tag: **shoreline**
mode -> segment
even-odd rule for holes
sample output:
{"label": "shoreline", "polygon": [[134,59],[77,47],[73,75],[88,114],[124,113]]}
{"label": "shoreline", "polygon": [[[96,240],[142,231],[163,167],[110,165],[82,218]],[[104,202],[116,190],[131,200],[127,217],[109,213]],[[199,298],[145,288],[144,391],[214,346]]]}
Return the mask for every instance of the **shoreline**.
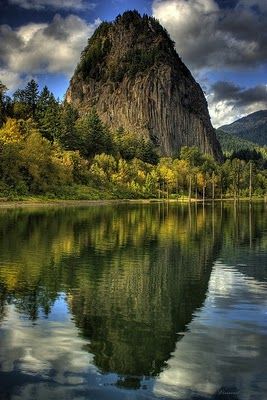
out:
{"label": "shoreline", "polygon": [[[0,209],[9,208],[36,207],[66,207],[99,206],[110,205],[133,204],[177,204],[177,203],[184,204],[203,204],[203,201],[202,199],[191,199],[190,202],[188,198],[170,199],[155,199],[120,199],[78,200],[46,199],[36,199],[14,200],[6,200],[0,199]],[[251,203],[260,202],[266,202],[266,198],[255,198],[251,200],[248,198],[239,198],[238,200],[233,198],[213,199],[206,198],[204,204],[208,204],[223,202],[239,203],[248,202],[246,203],[253,202]]]}

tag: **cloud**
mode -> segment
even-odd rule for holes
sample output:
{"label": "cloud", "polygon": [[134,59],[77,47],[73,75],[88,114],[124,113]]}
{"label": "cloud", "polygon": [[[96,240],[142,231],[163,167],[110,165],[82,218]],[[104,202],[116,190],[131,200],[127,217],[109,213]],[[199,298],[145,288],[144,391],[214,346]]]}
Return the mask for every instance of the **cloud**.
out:
{"label": "cloud", "polygon": [[253,88],[245,89],[228,82],[218,82],[210,87],[208,81],[204,81],[210,72],[227,71],[235,71],[246,70],[249,75],[257,68],[267,65],[267,2],[260,0],[240,0],[224,2],[224,7],[220,7],[217,1],[213,0],[154,0],[152,5],[153,15],[167,28],[175,42],[178,53],[197,79],[205,85],[211,118],[214,125],[219,126],[233,121],[251,112],[267,108],[266,97],[266,85],[261,85]]}
{"label": "cloud", "polygon": [[267,5],[266,1],[262,0],[240,0],[239,2],[239,6],[244,7],[251,7],[255,9],[255,10],[259,10],[261,12],[267,12]]}
{"label": "cloud", "polygon": [[[265,337],[259,317],[266,302],[259,304],[259,298],[264,295],[264,289],[252,279],[248,279],[235,268],[223,263],[216,262],[213,268],[209,282],[209,288],[205,302],[202,308],[195,313],[194,317],[187,327],[187,331],[183,339],[177,342],[176,348],[168,361],[168,366],[155,380],[153,391],[158,398],[179,399],[213,399],[226,398],[228,397],[220,394],[227,392],[226,382],[230,382],[229,391],[233,392],[228,398],[236,399],[253,398],[255,378],[264,381],[262,373],[262,363],[266,362],[265,343]],[[241,321],[250,320],[245,329],[240,329],[237,319]],[[245,301],[252,306],[244,307]],[[238,316],[236,310],[239,309]],[[235,396],[234,392],[239,392]],[[218,373],[218,364],[220,368]]]}
{"label": "cloud", "polygon": [[210,89],[210,92],[207,97],[212,121],[216,127],[233,122],[235,120],[253,112],[263,109],[267,109],[267,85],[259,85],[249,88],[243,88],[231,82],[220,81],[213,84]]}
{"label": "cloud", "polygon": [[265,11],[267,7],[263,5],[261,0],[239,0],[234,9],[226,8],[220,8],[215,0],[154,0],[152,7],[154,16],[166,27],[175,41],[177,50],[179,54],[188,66],[192,69],[198,71],[203,69],[228,67],[229,68],[251,68],[267,62],[267,15]]}
{"label": "cloud", "polygon": [[4,83],[8,89],[12,91],[16,89],[20,86],[22,85],[23,80],[20,75],[20,74],[10,71],[9,71],[6,69],[1,69],[0,67],[0,81]]}
{"label": "cloud", "polygon": [[233,104],[237,106],[247,106],[256,103],[261,102],[265,103],[267,108],[267,87],[264,85],[260,85],[250,88],[245,89],[231,82],[221,81],[214,83],[211,87],[213,94],[215,102],[216,101],[226,100]]}
{"label": "cloud", "polygon": [[[57,14],[50,23],[30,23],[13,30],[9,25],[0,25],[0,66],[1,74],[0,78],[8,87],[12,88],[20,82],[21,76],[28,75],[54,73],[62,73],[68,76],[72,74],[75,67],[80,57],[80,53],[85,46],[88,39],[101,21],[97,19],[94,23],[90,24],[77,16],[71,15],[64,18]],[[8,82],[12,76],[14,79],[14,84]]]}
{"label": "cloud", "polygon": [[9,0],[9,3],[15,5],[19,6],[22,8],[26,9],[30,9],[41,10],[46,8],[63,9],[71,9],[79,11],[82,10],[91,9],[95,8],[95,3],[89,3],[88,1],[82,0]]}

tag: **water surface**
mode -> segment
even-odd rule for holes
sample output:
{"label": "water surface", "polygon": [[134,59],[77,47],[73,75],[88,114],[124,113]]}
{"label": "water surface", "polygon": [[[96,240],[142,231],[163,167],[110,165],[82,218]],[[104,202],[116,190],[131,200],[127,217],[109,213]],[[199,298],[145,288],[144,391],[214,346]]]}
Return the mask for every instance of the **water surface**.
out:
{"label": "water surface", "polygon": [[123,205],[65,208],[0,210],[0,399],[7,399],[178,399],[265,399],[267,391],[266,365],[267,361],[267,232],[266,205],[259,203],[252,206],[243,203],[236,207],[231,204],[199,205]]}

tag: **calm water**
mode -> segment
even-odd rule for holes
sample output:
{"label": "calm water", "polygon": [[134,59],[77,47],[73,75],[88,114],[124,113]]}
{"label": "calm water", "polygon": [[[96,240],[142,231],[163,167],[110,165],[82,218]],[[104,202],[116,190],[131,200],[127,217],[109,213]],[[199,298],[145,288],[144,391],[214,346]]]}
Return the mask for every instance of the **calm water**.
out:
{"label": "calm water", "polygon": [[266,205],[260,203],[251,206],[243,204],[236,208],[231,204],[202,205],[129,205],[80,208],[30,209],[0,210],[0,399],[91,400],[124,399],[208,399],[257,400],[266,399],[267,387],[267,230]]}

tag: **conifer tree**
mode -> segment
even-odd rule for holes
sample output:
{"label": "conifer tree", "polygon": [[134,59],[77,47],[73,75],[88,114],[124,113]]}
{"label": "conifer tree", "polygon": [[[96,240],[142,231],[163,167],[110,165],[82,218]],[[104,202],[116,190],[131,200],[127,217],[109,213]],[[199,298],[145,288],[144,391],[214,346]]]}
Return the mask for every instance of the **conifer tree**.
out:
{"label": "conifer tree", "polygon": [[147,163],[153,164],[157,164],[159,161],[159,157],[156,152],[153,145],[150,140],[146,140],[142,139],[139,144],[138,147],[136,156],[143,161]]}
{"label": "conifer tree", "polygon": [[104,152],[110,153],[112,150],[112,141],[110,132],[107,128],[102,122],[94,108],[90,113],[86,115],[77,121],[76,127],[77,131],[81,138],[82,144],[81,152],[84,157],[88,158],[92,157],[96,154],[100,154]]}
{"label": "conifer tree", "polygon": [[47,139],[52,142],[56,140],[60,135],[60,105],[56,100],[53,94],[48,90],[47,86],[45,86],[42,91],[38,99],[36,110],[36,117],[38,124],[39,129],[43,137]]}
{"label": "conifer tree", "polygon": [[39,95],[39,91],[37,82],[36,81],[32,79],[26,86],[24,90],[25,103],[27,104],[29,113],[29,117],[35,118],[36,109],[37,107],[37,103]]}
{"label": "conifer tree", "polygon": [[69,150],[79,150],[81,147],[81,139],[78,135],[76,128],[76,122],[78,118],[78,114],[77,110],[70,105],[71,104],[66,103],[63,108],[61,116],[61,130],[59,140],[64,149]]}
{"label": "conifer tree", "polygon": [[5,93],[7,89],[5,85],[0,81],[0,129],[3,124],[5,117],[5,108],[4,103]]}

